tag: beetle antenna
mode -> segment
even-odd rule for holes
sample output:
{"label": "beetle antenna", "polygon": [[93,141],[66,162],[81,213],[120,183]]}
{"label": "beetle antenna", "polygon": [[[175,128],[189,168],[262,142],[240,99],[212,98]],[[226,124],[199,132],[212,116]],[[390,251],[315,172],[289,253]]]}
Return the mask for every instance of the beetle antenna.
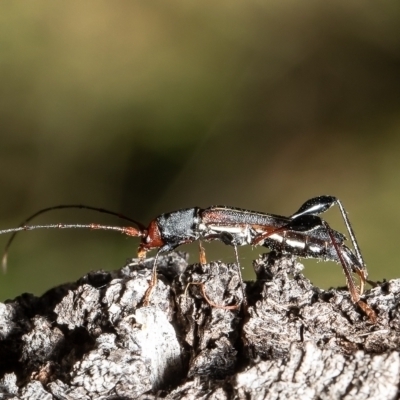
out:
{"label": "beetle antenna", "polygon": [[[2,263],[2,268],[4,273],[7,268],[7,263],[8,253],[9,249],[15,238],[18,232],[25,230],[32,230],[30,229],[25,229],[28,223],[35,218],[40,215],[53,210],[62,209],[86,209],[98,212],[115,216],[121,219],[129,221],[133,223],[138,226],[140,232],[145,232],[145,226],[139,222],[128,217],[122,214],[112,211],[103,208],[90,206],[79,204],[74,204],[70,205],[59,205],[45,208],[38,211],[27,218],[19,225],[20,229],[16,228],[15,230],[12,229],[0,231],[0,234],[13,233],[7,242],[3,252]],[[96,229],[94,228],[89,228],[89,224],[88,226],[89,229]],[[133,236],[141,236],[139,235],[130,235]],[[74,228],[71,224],[70,228]],[[58,226],[53,226],[51,227],[55,228]]]}

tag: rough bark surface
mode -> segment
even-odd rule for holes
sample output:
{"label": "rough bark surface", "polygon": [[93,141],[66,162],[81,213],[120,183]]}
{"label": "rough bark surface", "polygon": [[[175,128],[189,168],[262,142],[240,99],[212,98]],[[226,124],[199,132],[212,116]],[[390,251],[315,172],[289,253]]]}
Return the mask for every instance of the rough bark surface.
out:
{"label": "rough bark surface", "polygon": [[[351,301],[347,291],[333,289],[326,291],[316,288],[301,274],[302,266],[293,258],[279,257],[272,253],[263,256],[254,263],[258,279],[242,288],[237,267],[217,262],[204,265],[188,265],[184,253],[172,253],[158,259],[158,282],[152,293],[150,306],[144,307],[142,303],[149,282],[153,260],[130,260],[123,269],[113,272],[96,271],[88,274],[76,282],[52,289],[40,297],[26,294],[0,305],[0,399],[151,399],[155,398],[182,399],[398,399],[400,368],[400,312],[399,308],[400,280],[389,281],[367,292],[363,298],[378,314],[378,322],[374,325]],[[212,306],[206,301],[206,297],[217,306],[236,306],[229,309]],[[244,292],[248,303],[242,301]]]}

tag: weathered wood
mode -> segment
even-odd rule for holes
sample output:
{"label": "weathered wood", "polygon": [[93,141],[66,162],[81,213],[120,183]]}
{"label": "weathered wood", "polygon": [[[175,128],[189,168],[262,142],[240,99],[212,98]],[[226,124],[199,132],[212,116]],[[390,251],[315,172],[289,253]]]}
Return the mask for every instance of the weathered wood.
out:
{"label": "weathered wood", "polygon": [[[316,288],[301,274],[302,266],[293,258],[278,257],[273,253],[263,256],[255,262],[258,281],[244,284],[248,306],[243,306],[243,294],[236,266],[217,262],[204,265],[187,265],[186,256],[180,252],[159,257],[158,266],[159,277],[148,308],[141,305],[149,281],[153,260],[131,260],[123,269],[113,272],[95,271],[75,282],[55,288],[40,297],[26,294],[0,305],[0,399],[149,399],[159,397],[170,399],[232,398],[271,399],[285,398],[298,399],[393,399],[398,397],[400,370],[400,314],[399,310],[400,280],[387,282],[365,293],[365,301],[378,313],[378,323],[373,325],[358,307],[352,305],[348,291],[333,289],[326,291]],[[242,305],[236,309],[213,308],[205,300],[204,295],[219,306]]]}

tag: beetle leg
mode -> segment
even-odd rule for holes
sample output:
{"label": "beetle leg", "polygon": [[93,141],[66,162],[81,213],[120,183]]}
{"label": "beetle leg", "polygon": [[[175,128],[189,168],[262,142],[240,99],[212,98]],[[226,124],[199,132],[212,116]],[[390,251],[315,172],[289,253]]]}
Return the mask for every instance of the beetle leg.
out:
{"label": "beetle leg", "polygon": [[240,308],[240,304],[230,305],[221,305],[217,304],[210,300],[206,293],[204,283],[200,282],[189,282],[186,287],[185,292],[185,296],[190,285],[195,285],[200,286],[201,293],[204,299],[211,307],[216,308],[228,310],[236,310]]}
{"label": "beetle leg", "polygon": [[200,239],[199,241],[199,254],[200,264],[202,264],[202,265],[207,263],[206,257],[205,250],[201,241]]}
{"label": "beetle leg", "polygon": [[145,293],[143,304],[145,307],[149,306],[149,301],[150,303],[151,296],[153,289],[157,284],[157,262],[160,251],[158,251],[154,259],[151,280],[149,281],[149,285]]}

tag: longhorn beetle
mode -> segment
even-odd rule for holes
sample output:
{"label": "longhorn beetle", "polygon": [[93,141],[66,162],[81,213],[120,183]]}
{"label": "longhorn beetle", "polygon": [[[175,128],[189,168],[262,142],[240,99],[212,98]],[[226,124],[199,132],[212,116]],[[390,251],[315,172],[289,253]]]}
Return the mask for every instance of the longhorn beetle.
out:
{"label": "longhorn beetle", "polygon": [[[188,208],[162,214],[151,221],[147,227],[140,223],[115,212],[100,208],[82,205],[60,205],[40,210],[28,218],[17,228],[0,230],[0,234],[13,233],[6,246],[3,258],[3,268],[6,267],[8,250],[16,235],[20,231],[55,228],[60,229],[85,229],[114,230],[129,236],[140,237],[141,241],[138,250],[138,257],[144,259],[148,251],[157,249],[153,269],[151,282],[145,296],[144,303],[149,303],[151,292],[157,281],[157,258],[159,254],[170,251],[183,244],[200,241],[200,259],[201,263],[207,262],[201,241],[219,240],[228,245],[234,246],[237,261],[237,246],[250,245],[261,245],[283,254],[289,254],[304,258],[314,258],[324,261],[330,260],[341,264],[344,272],[352,301],[360,306],[372,321],[376,323],[376,314],[361,298],[367,277],[367,270],[353,230],[342,203],[336,197],[324,195],[307,200],[295,213],[288,217],[223,206],[213,206],[203,209],[198,207]],[[62,208],[82,208],[113,215],[131,222],[137,227],[93,224],[67,224],[27,225],[33,218],[48,211]],[[346,237],[329,226],[327,222],[318,216],[334,205],[338,205],[355,252],[344,244]],[[360,290],[356,286],[352,273],[358,274],[360,280]]]}

